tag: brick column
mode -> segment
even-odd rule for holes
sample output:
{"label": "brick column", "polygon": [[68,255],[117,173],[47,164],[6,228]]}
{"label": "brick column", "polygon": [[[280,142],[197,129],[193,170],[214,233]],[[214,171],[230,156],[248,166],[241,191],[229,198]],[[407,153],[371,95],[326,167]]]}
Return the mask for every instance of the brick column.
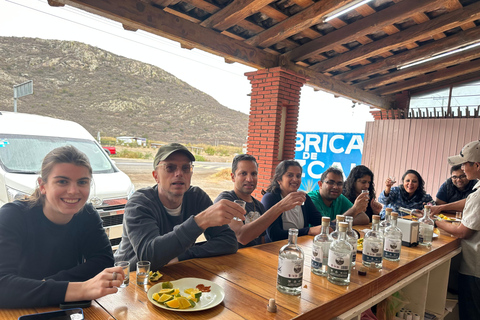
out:
{"label": "brick column", "polygon": [[306,82],[306,78],[280,67],[264,69],[245,74],[252,84],[251,103],[248,134],[247,149],[248,154],[255,156],[259,165],[258,187],[252,195],[261,200],[261,190],[267,188],[279,162],[285,159],[293,159],[295,155],[295,144],[298,120],[300,93],[301,88]]}

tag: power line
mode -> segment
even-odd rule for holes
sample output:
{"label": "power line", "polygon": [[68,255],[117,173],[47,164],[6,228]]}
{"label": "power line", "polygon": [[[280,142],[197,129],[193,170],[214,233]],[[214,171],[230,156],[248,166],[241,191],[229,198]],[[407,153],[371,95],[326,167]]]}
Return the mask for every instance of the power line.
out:
{"label": "power line", "polygon": [[[7,2],[35,11],[72,23],[112,36],[156,50],[188,60],[225,72],[244,79],[244,76],[236,73],[216,66],[211,64],[176,53],[136,40],[132,39],[101,29],[79,22],[68,19],[48,12],[19,3],[10,0],[6,0]],[[111,20],[101,17],[101,20],[95,15],[90,14],[74,8],[67,7],[57,8],[58,9],[67,11],[73,14],[94,20],[99,23],[105,24],[115,28],[120,28],[117,24],[111,22]],[[154,36],[149,33],[138,33],[138,30],[135,36],[142,37],[149,40],[160,42],[164,45],[174,47],[172,44],[160,41],[162,38],[158,36]],[[201,51],[198,52],[204,57],[212,60],[212,57],[208,56]],[[45,5],[49,5],[45,1],[37,0]],[[122,28],[120,32],[126,32]]]}

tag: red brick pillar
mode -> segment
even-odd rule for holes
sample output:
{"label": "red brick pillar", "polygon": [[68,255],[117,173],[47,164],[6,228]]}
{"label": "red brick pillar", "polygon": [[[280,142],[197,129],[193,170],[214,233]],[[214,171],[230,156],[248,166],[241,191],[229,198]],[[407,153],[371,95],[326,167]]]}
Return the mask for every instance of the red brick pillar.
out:
{"label": "red brick pillar", "polygon": [[279,162],[285,159],[293,159],[295,155],[295,144],[298,120],[300,93],[301,88],[306,82],[306,78],[280,67],[264,69],[245,74],[252,84],[251,103],[249,122],[247,149],[248,154],[255,156],[259,165],[258,184],[253,196],[261,200],[261,190],[267,188]]}

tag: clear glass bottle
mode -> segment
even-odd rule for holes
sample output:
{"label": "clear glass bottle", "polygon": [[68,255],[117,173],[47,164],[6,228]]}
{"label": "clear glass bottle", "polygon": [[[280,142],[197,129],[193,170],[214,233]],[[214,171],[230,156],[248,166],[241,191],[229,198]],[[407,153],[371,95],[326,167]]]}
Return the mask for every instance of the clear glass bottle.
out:
{"label": "clear glass bottle", "polygon": [[382,269],[383,247],[383,234],[379,230],[380,215],[372,215],[372,229],[367,232],[364,237],[363,245],[362,260],[362,264],[367,267]]}
{"label": "clear glass bottle", "polygon": [[331,236],[332,240],[336,240],[338,239],[339,231],[339,226],[340,222],[345,222],[345,216],[343,215],[337,215],[336,218],[336,230],[335,230],[330,234],[330,238]]}
{"label": "clear glass bottle", "polygon": [[345,222],[341,222],[338,224],[339,234],[338,239],[333,241],[330,246],[328,260],[328,274],[327,279],[332,283],[339,285],[347,285],[350,283],[351,265],[351,259],[352,247],[350,243],[346,240],[346,231],[349,225]]}
{"label": "clear glass bottle", "polygon": [[327,276],[328,255],[330,246],[332,239],[329,235],[330,217],[322,217],[321,231],[320,234],[316,235],[313,241],[312,250],[312,254],[311,269],[312,273],[322,276]]}
{"label": "clear glass bottle", "polygon": [[277,272],[277,288],[280,292],[292,295],[299,295],[301,292],[303,275],[304,257],[303,250],[297,245],[298,229],[290,228],[289,233],[288,243],[279,250],[279,260]]}
{"label": "clear glass bottle", "polygon": [[410,209],[402,207],[399,207],[398,209],[401,214],[399,215],[402,216],[409,216],[407,215],[413,216],[415,211],[415,209]]}
{"label": "clear glass bottle", "polygon": [[419,244],[422,245],[426,246],[430,246],[432,241],[433,235],[434,226],[434,222],[430,217],[431,210],[431,206],[429,205],[425,205],[424,208],[424,213],[423,217],[419,219]]}
{"label": "clear glass bottle", "polygon": [[392,212],[391,215],[390,225],[385,229],[384,236],[384,251],[383,255],[384,259],[391,261],[399,261],[400,257],[402,241],[402,232],[397,226],[398,212]]}
{"label": "clear glass bottle", "polygon": [[346,232],[346,236],[347,240],[352,246],[352,255],[351,264],[352,268],[355,267],[358,242],[358,237],[357,233],[353,230],[353,217],[349,216],[346,216],[345,219],[348,224],[348,227]]}
{"label": "clear glass bottle", "polygon": [[380,222],[379,227],[379,231],[383,234],[385,233],[385,229],[389,226],[390,226],[390,222],[392,210],[392,208],[386,208],[385,211],[385,219]]}

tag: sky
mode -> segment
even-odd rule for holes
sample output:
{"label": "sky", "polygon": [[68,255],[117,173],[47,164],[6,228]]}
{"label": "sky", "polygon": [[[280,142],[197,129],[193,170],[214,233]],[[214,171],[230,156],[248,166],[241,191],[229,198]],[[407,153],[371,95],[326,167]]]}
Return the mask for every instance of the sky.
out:
{"label": "sky", "polygon": [[[250,83],[244,73],[256,70],[238,63],[226,64],[223,58],[197,49],[188,50],[181,48],[179,43],[140,30],[135,32],[124,30],[120,23],[67,6],[63,7],[50,7],[46,0],[0,0],[0,36],[30,37],[34,38],[76,41],[89,44],[122,56],[158,66],[194,87],[210,95],[220,103],[228,108],[248,114],[250,109]],[[335,98],[332,94],[321,91],[315,91],[310,87],[304,86],[301,92],[298,131],[307,132],[343,132],[364,133],[366,121],[374,121],[369,107],[361,104],[354,107],[352,101],[341,98]]]}

